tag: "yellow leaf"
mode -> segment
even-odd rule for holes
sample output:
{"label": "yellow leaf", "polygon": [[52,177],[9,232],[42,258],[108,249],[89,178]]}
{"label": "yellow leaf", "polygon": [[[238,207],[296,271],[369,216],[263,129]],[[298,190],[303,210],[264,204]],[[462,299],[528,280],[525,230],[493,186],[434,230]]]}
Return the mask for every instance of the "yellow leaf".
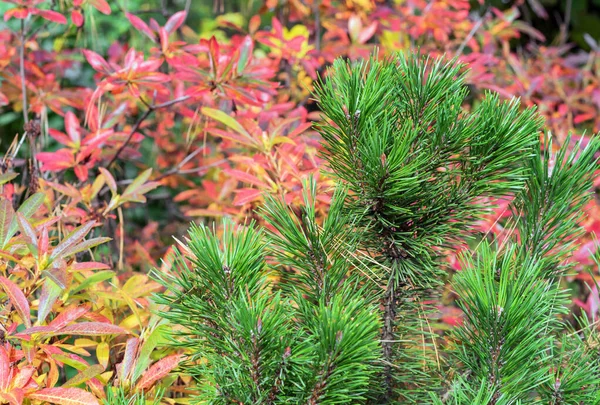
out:
{"label": "yellow leaf", "polygon": [[81,347],[95,347],[99,343],[91,339],[85,338],[77,338],[79,339],[75,339],[75,345]]}
{"label": "yellow leaf", "polygon": [[106,342],[103,342],[99,343],[96,349],[96,354],[99,364],[101,364],[105,369],[108,365],[110,351],[109,346]]}

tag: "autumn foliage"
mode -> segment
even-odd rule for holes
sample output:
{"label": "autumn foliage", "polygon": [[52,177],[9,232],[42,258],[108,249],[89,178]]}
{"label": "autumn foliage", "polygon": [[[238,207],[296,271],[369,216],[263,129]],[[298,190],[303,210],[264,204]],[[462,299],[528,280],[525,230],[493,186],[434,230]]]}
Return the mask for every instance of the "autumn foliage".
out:
{"label": "autumn foliage", "polygon": [[[156,314],[160,311],[152,296],[163,288],[148,275],[150,270],[170,273],[174,239],[184,234],[191,220],[207,224],[226,216],[239,223],[262,219],[255,214],[266,193],[280,197],[292,206],[302,201],[302,183],[310,176],[316,177],[316,215],[323,215],[330,205],[332,180],[321,170],[320,139],[312,124],[321,119],[311,95],[314,82],[337,57],[364,58],[377,48],[380,55],[401,50],[458,58],[472,69],[466,79],[473,92],[466,109],[478,104],[486,89],[497,91],[503,98],[520,97],[524,106],[537,106],[558,144],[566,142],[569,132],[582,136],[600,130],[600,56],[597,48],[587,52],[545,37],[520,17],[527,5],[521,0],[504,9],[462,0],[429,1],[329,0],[241,2],[234,13],[215,0],[214,25],[188,23],[196,2],[157,2],[169,8],[156,11],[148,4],[126,10],[106,0],[3,0],[4,24],[0,26],[0,127],[2,156],[0,162],[0,298],[2,302],[0,329],[0,402],[9,403],[99,404],[109,395],[156,397],[160,391],[163,402],[184,403],[195,384],[176,367],[186,353],[167,348],[169,325]],[[571,278],[575,311],[599,312],[600,297],[593,281],[598,272],[593,260],[596,245],[591,236],[600,229],[600,205],[594,200],[587,208],[591,218],[584,224],[588,234],[574,257],[579,273]],[[439,304],[440,318],[435,328],[444,329],[461,322],[460,311],[452,305],[453,296],[449,291]],[[108,35],[112,43],[96,47],[97,21],[126,25],[123,35]],[[495,215],[478,225],[482,233],[492,232],[502,237],[506,201],[501,201]],[[454,250],[447,254],[449,271],[457,271]]]}

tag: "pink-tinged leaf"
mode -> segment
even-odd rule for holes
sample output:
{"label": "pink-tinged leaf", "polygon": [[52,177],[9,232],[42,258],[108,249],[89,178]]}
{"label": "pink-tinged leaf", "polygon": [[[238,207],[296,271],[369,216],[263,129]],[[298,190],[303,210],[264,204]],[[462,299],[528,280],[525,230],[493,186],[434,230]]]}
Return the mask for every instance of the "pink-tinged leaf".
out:
{"label": "pink-tinged leaf", "polygon": [[4,106],[9,104],[9,100],[8,99],[4,94],[0,92],[0,106]]}
{"label": "pink-tinged leaf", "polygon": [[63,257],[68,257],[73,255],[87,250],[107,242],[112,239],[108,237],[97,237],[99,238],[94,238],[86,240],[82,242],[63,252]]}
{"label": "pink-tinged leaf", "polygon": [[98,262],[84,262],[82,263],[73,263],[70,265],[71,269],[76,270],[74,271],[91,270],[104,270],[112,268],[108,265],[104,263]]}
{"label": "pink-tinged leaf", "polygon": [[124,356],[122,362],[118,365],[117,370],[118,378],[121,380],[128,380],[130,376],[133,371],[133,368],[137,355],[139,340],[138,338],[129,338],[126,344]]}
{"label": "pink-tinged leaf", "polygon": [[39,323],[44,322],[46,318],[51,311],[52,307],[58,298],[62,294],[63,289],[50,279],[46,278],[44,282],[40,296],[38,308],[38,317],[37,322]]}
{"label": "pink-tinged leaf", "polygon": [[36,368],[32,366],[26,366],[20,369],[12,380],[12,386],[16,388],[24,388],[27,384],[31,383],[33,374],[36,370]]}
{"label": "pink-tinged leaf", "polygon": [[155,35],[145,22],[138,17],[132,14],[128,13],[126,13],[126,15],[133,27],[150,38],[153,42],[156,41]]}
{"label": "pink-tinged leaf", "polygon": [[246,204],[257,200],[261,198],[262,194],[261,190],[253,189],[243,189],[239,190],[236,190],[236,195],[233,202],[233,206],[241,206]]}
{"label": "pink-tinged leaf", "polygon": [[23,293],[20,289],[16,284],[5,277],[0,276],[0,283],[7,294],[11,302],[19,314],[23,321],[26,327],[31,327],[30,314],[30,308],[27,299]]}
{"label": "pink-tinged leaf", "polygon": [[43,18],[49,21],[61,24],[66,24],[67,20],[64,15],[61,14],[57,12],[50,10],[46,10],[36,9],[36,14],[40,15]]}
{"label": "pink-tinged leaf", "polygon": [[242,42],[239,48],[239,53],[240,51],[239,58],[237,64],[237,74],[240,75],[242,74],[249,63],[251,59],[253,50],[253,42],[251,36],[246,36]]}
{"label": "pink-tinged leaf", "polygon": [[164,358],[160,360],[150,367],[143,375],[139,381],[136,385],[135,389],[138,391],[143,391],[148,390],[158,381],[166,376],[179,364],[180,360],[180,355],[176,354]]}
{"label": "pink-tinged leaf", "polygon": [[44,226],[42,229],[41,233],[41,237],[39,238],[38,245],[38,252],[42,255],[47,254],[49,245],[48,227]]}
{"label": "pink-tinged leaf", "polygon": [[234,169],[227,169],[223,171],[233,178],[239,181],[251,184],[263,189],[267,189],[270,188],[268,184],[262,181],[253,175],[240,170]]}
{"label": "pink-tinged leaf", "polygon": [[86,166],[78,165],[79,166],[75,166],[74,170],[75,174],[79,181],[83,182],[87,181],[88,177],[88,169]]}
{"label": "pink-tinged leaf", "polygon": [[53,260],[60,257],[63,257],[69,253],[67,252],[74,250],[77,246],[89,232],[92,229],[96,222],[94,221],[90,221],[83,225],[82,225],[74,230],[62,240],[60,244],[55,248],[50,256],[50,259]]}
{"label": "pink-tinged leaf", "polygon": [[70,137],[73,142],[78,145],[81,141],[81,128],[78,120],[74,113],[70,111],[68,111],[65,116],[65,129],[67,133]]}
{"label": "pink-tinged leaf", "polygon": [[105,179],[106,183],[113,194],[116,194],[117,190],[117,185],[115,180],[111,173],[109,171],[102,167],[100,167],[99,170],[101,174]]}
{"label": "pink-tinged leaf", "polygon": [[7,393],[0,392],[0,397],[3,401],[1,402],[6,403],[10,405],[22,405],[23,400],[24,396],[23,392],[20,390],[13,390],[10,392],[5,392]]}
{"label": "pink-tinged leaf", "polygon": [[89,50],[85,49],[82,51],[88,62],[94,69],[105,74],[109,74],[113,71],[107,61],[98,54]]}
{"label": "pink-tinged leaf", "polygon": [[58,333],[62,335],[69,334],[87,336],[99,336],[103,335],[124,334],[129,334],[128,331],[118,326],[109,323],[93,322],[83,322],[69,325],[63,328]]}
{"label": "pink-tinged leaf", "polygon": [[5,198],[1,198],[0,201],[0,248],[3,248],[9,238],[10,240],[9,233],[10,228],[12,221],[13,223],[15,213],[12,204],[9,200]]}
{"label": "pink-tinged leaf", "polygon": [[75,321],[83,316],[87,313],[89,309],[84,306],[79,306],[75,307],[71,307],[63,311],[63,312],[50,322],[49,326],[51,326],[57,329],[61,329],[66,326],[70,323]]}
{"label": "pink-tinged leaf", "polygon": [[106,1],[107,0],[89,0],[88,3],[92,5],[95,8],[102,13],[106,15],[110,15],[111,13],[111,9],[109,5]]}
{"label": "pink-tinged leaf", "polygon": [[9,356],[6,350],[3,346],[0,346],[0,389],[5,392],[9,386],[11,379],[11,372],[10,361]]}
{"label": "pink-tinged leaf", "polygon": [[170,17],[165,25],[165,30],[169,33],[171,33],[178,29],[185,21],[187,14],[185,11],[181,11],[174,14],[174,15]]}
{"label": "pink-tinged leaf", "polygon": [[377,29],[378,25],[377,21],[373,21],[371,24],[361,31],[358,37],[358,43],[363,44],[367,42],[375,33]]}
{"label": "pink-tinged leaf", "polygon": [[33,255],[37,258],[38,254],[37,249],[37,237],[35,231],[24,215],[18,212],[17,213],[17,218],[18,226],[26,243],[30,250]]}
{"label": "pink-tinged leaf", "polygon": [[73,10],[71,13],[71,19],[73,23],[74,24],[78,27],[82,27],[84,23],[84,18],[82,13],[78,10]]}
{"label": "pink-tinged leaf", "polygon": [[68,284],[67,266],[66,262],[62,258],[58,258],[52,262],[52,267],[48,269],[42,271],[42,275],[47,277],[63,290],[67,288]]}
{"label": "pink-tinged leaf", "polygon": [[[31,217],[35,213],[39,210],[42,205],[46,195],[42,192],[37,192],[24,201],[21,205],[17,210],[17,212],[22,214],[27,219]],[[16,218],[14,218],[10,228],[8,237],[11,238],[17,230],[18,226]]]}
{"label": "pink-tinged leaf", "polygon": [[64,405],[99,405],[98,399],[91,393],[81,389],[75,388],[45,388],[32,393],[28,394],[26,398],[49,402],[53,404]]}

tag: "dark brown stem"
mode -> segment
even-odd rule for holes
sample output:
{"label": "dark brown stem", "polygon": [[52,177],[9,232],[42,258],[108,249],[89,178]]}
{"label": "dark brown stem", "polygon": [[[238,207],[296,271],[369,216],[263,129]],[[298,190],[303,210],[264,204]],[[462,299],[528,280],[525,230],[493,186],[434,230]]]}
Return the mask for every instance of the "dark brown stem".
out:
{"label": "dark brown stem", "polygon": [[392,364],[393,364],[393,349],[394,333],[393,333],[397,310],[396,296],[394,288],[390,283],[384,297],[384,315],[381,339],[382,348],[384,361],[385,361],[384,370],[385,397],[388,403],[393,397],[393,389],[394,391]]}
{"label": "dark brown stem", "polygon": [[318,53],[319,52],[321,48],[321,38],[320,40],[321,32],[320,12],[319,8],[320,4],[320,1],[314,1],[314,7],[313,11],[315,18],[315,49]]}
{"label": "dark brown stem", "polygon": [[148,105],[148,108],[142,116],[140,116],[132,128],[125,142],[122,144],[113,157],[105,167],[108,168],[117,160],[119,156],[127,146],[133,137],[135,133],[139,128],[145,119],[155,110],[162,108],[168,107],[177,103],[187,100],[190,96],[184,96],[167,102],[156,105]]}

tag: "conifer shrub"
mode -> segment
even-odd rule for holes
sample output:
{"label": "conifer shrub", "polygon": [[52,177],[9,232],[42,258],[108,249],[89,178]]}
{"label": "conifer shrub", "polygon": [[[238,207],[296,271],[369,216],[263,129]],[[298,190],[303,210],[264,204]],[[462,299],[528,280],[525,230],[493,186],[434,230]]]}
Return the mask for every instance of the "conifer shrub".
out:
{"label": "conifer shrub", "polygon": [[[462,107],[468,94],[464,65],[401,54],[394,57],[351,62],[338,59],[314,93],[325,118],[318,127],[323,139],[323,154],[338,184],[327,216],[322,220],[315,209],[316,185],[312,179],[306,182],[302,207],[289,207],[280,196],[268,196],[260,213],[267,226],[237,226],[224,220],[222,230],[194,224],[178,255],[175,274],[156,274],[166,291],[157,298],[171,309],[161,315],[179,326],[173,343],[193,353],[182,370],[198,380],[200,402],[220,404],[329,404],[352,403],[387,404],[421,403],[450,404],[600,404],[598,346],[593,324],[583,317],[576,326],[568,322],[569,295],[560,280],[571,270],[565,259],[573,252],[597,160],[600,141],[594,136],[585,144],[569,141],[555,148],[549,135],[543,135],[543,122],[533,108],[522,109],[517,100],[502,101],[492,92],[469,110]],[[463,245],[462,268],[450,282],[465,321],[442,339],[432,325],[437,294],[447,278],[443,251]],[[491,200],[511,198],[510,211],[502,241],[475,233],[474,224],[493,207]]]}

